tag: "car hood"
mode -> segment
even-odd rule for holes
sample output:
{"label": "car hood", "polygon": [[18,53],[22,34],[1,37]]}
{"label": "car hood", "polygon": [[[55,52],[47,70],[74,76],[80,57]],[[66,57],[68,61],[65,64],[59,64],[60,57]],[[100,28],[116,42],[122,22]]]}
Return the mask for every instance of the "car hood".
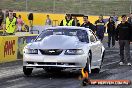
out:
{"label": "car hood", "polygon": [[72,36],[60,35],[53,35],[45,37],[42,41],[38,42],[34,42],[31,44],[29,44],[30,48],[45,49],[77,49],[83,46],[84,43],[80,42],[78,38],[76,36]]}

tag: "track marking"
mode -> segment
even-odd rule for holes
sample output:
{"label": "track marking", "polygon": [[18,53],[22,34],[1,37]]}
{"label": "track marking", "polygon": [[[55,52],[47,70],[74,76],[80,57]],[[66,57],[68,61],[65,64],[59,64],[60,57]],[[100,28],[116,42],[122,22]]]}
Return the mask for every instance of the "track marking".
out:
{"label": "track marking", "polygon": [[16,79],[10,80],[6,81],[8,82],[13,82],[22,80],[24,77],[21,77]]}
{"label": "track marking", "polygon": [[102,67],[114,64],[119,62],[120,61],[117,61],[107,64],[102,65]]}

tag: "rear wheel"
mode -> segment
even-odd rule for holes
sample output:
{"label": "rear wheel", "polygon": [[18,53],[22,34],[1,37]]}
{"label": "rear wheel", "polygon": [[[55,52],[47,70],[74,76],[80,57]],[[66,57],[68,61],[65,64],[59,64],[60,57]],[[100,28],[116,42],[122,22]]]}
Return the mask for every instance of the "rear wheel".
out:
{"label": "rear wheel", "polygon": [[24,66],[23,69],[24,75],[28,76],[32,74],[32,72],[33,68],[26,68],[26,66]]}

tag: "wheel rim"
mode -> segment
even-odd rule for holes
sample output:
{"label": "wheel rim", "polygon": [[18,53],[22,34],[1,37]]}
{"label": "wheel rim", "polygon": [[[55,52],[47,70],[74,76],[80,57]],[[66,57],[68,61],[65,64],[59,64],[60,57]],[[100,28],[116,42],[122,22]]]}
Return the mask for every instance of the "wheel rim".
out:
{"label": "wheel rim", "polygon": [[88,65],[89,65],[89,73],[91,73],[91,68],[90,61]]}

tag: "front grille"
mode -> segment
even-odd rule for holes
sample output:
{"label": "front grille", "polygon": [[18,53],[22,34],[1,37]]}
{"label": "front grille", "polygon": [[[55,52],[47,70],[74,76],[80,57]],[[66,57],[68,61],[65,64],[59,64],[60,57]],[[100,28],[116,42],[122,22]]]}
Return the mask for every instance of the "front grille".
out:
{"label": "front grille", "polygon": [[36,64],[41,65],[56,65],[56,63],[52,62],[39,62]]}
{"label": "front grille", "polygon": [[29,64],[34,64],[34,62],[26,62]]}
{"label": "front grille", "polygon": [[61,54],[63,50],[59,49],[44,49],[46,50],[40,49],[41,54],[46,55],[60,55]]}

